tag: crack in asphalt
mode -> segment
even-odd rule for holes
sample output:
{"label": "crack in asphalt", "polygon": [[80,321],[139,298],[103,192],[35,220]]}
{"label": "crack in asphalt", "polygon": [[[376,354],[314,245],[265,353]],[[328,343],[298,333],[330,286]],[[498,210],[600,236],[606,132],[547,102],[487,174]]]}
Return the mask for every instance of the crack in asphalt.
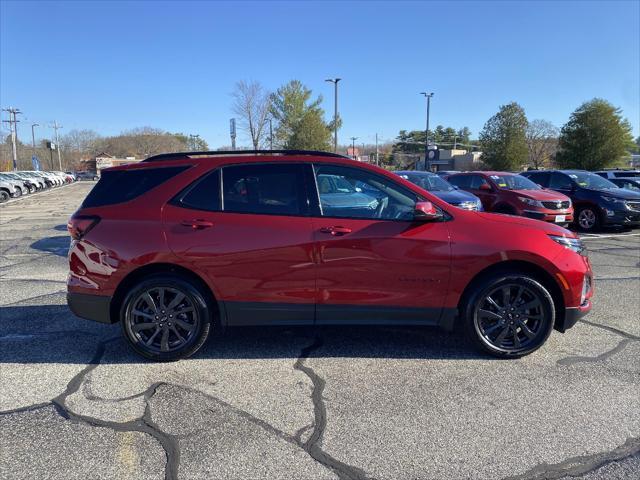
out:
{"label": "crack in asphalt", "polygon": [[640,453],[640,438],[628,438],[626,442],[622,445],[609,452],[604,452],[588,455],[571,457],[559,463],[555,464],[542,463],[530,469],[526,472],[520,475],[503,478],[503,480],[556,480],[567,476],[578,477],[594,471],[608,464],[625,459]]}
{"label": "crack in asphalt", "polygon": [[136,431],[150,435],[160,444],[166,455],[165,472],[165,480],[177,480],[180,454],[178,443],[175,437],[162,431],[152,420],[149,401],[155,394],[162,382],[152,384],[144,393],[146,405],[143,416],[135,420],[124,422],[115,422],[103,420],[75,413],[66,406],[66,399],[80,389],[87,375],[99,365],[105,353],[107,344],[120,339],[120,336],[101,341],[90,363],[70,380],[65,390],[51,401],[59,415],[68,420],[86,424],[93,427],[106,428],[120,432],[131,432]]}
{"label": "crack in asphalt", "polygon": [[340,480],[360,480],[369,478],[364,470],[354,466],[341,462],[322,450],[322,442],[327,423],[326,408],[323,398],[323,393],[326,382],[312,368],[305,365],[305,361],[313,351],[320,349],[324,342],[317,336],[312,343],[302,349],[300,355],[294,365],[294,369],[301,371],[311,380],[313,387],[312,395],[311,396],[314,408],[314,415],[313,430],[309,438],[301,446],[314,460],[332,470],[337,475]]}
{"label": "crack in asphalt", "polygon": [[593,327],[603,329],[616,334],[635,341],[640,341],[640,337],[617,328],[608,325],[604,325],[586,320],[582,319],[579,321]]}

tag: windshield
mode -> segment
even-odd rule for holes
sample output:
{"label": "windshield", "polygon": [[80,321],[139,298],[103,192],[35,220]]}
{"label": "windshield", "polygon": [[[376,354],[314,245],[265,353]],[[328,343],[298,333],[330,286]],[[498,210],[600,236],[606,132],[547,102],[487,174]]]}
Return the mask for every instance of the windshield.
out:
{"label": "windshield", "polygon": [[510,190],[537,190],[541,188],[536,184],[527,178],[520,175],[491,175],[492,180],[497,184],[499,188]]}
{"label": "windshield", "polygon": [[598,190],[603,190],[618,189],[619,187],[612,182],[599,176],[599,175],[588,172],[568,172],[569,177],[580,186],[584,188]]}
{"label": "windshield", "polygon": [[434,174],[435,175],[428,174],[420,175],[413,174],[415,175],[401,175],[410,181],[415,184],[428,191],[450,191],[454,190],[454,187],[446,181],[440,177]]}

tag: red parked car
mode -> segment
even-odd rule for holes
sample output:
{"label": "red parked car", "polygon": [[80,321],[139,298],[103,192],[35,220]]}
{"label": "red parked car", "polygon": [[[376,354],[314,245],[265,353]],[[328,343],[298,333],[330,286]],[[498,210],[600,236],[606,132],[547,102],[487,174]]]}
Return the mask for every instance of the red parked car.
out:
{"label": "red parked car", "polygon": [[495,356],[518,357],[533,352],[545,342],[553,328],[563,332],[591,309],[592,271],[581,241],[571,232],[557,226],[523,218],[495,215],[457,209],[408,181],[382,169],[328,153],[283,151],[279,152],[217,152],[156,155],[140,163],[106,169],[67,226],[73,239],[69,253],[68,302],[75,315],[100,322],[121,324],[124,336],[136,352],[154,360],[173,360],[194,354],[204,343],[211,330],[227,326],[360,324],[437,325],[451,330],[459,322],[476,345]]}
{"label": "red parked car", "polygon": [[573,221],[574,210],[570,198],[558,192],[544,189],[527,178],[517,174],[506,172],[469,172],[452,175],[447,177],[447,181],[460,188],[472,193],[481,199],[484,210],[490,212],[522,216],[566,226]]}

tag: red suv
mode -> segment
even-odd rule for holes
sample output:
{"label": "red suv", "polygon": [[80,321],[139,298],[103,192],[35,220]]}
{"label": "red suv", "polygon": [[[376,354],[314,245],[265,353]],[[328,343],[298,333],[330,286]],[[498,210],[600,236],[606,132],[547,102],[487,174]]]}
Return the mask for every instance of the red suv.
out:
{"label": "red suv", "polygon": [[527,178],[513,173],[485,171],[481,172],[470,172],[451,175],[446,178],[449,182],[463,190],[469,191],[480,198],[485,211],[522,216],[566,226],[572,222],[574,211],[570,198],[558,192],[544,189]]}
{"label": "red suv", "polygon": [[451,330],[458,321],[477,345],[495,356],[518,357],[539,349],[554,328],[563,332],[591,309],[592,273],[582,242],[572,233],[557,226],[522,218],[467,211],[453,207],[432,194],[385,170],[328,153],[283,151],[279,152],[221,152],[169,154],[152,157],[142,162],[103,170],[102,177],[67,224],[73,240],[69,251],[68,304],[79,317],[106,323],[120,322],[125,337],[137,353],[155,360],[173,360],[191,355],[203,345],[211,330],[227,326],[360,324],[437,325]]}

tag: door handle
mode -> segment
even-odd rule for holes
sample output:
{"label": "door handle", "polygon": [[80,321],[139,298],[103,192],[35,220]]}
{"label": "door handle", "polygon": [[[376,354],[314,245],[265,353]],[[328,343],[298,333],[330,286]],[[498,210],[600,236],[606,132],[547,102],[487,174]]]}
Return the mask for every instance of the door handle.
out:
{"label": "door handle", "polygon": [[341,236],[352,232],[351,228],[339,226],[332,226],[330,227],[323,227],[319,230],[323,233],[329,233],[334,236]]}
{"label": "door handle", "polygon": [[192,220],[185,220],[181,221],[181,225],[190,227],[195,230],[199,230],[212,227],[213,226],[213,222],[204,220],[196,219]]}

